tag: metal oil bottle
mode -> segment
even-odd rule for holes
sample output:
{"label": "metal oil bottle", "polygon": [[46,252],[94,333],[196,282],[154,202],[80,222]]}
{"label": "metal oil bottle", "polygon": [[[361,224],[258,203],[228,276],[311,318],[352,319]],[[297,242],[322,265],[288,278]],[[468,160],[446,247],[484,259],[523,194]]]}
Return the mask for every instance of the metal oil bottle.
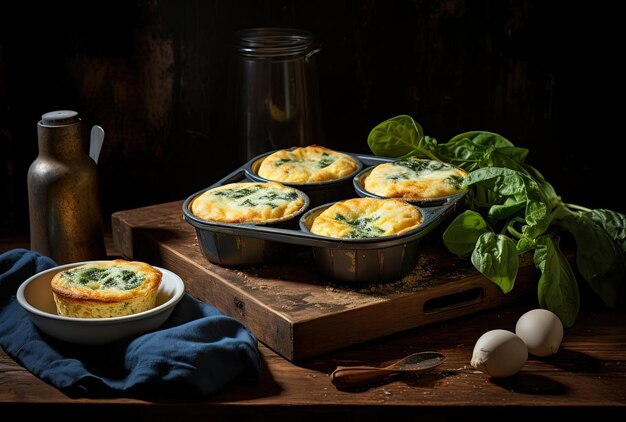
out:
{"label": "metal oil bottle", "polygon": [[31,249],[45,255],[49,256],[59,264],[106,258],[106,253],[102,229],[102,219],[99,201],[98,185],[96,164],[88,155],[82,141],[81,122],[77,112],[69,110],[62,110],[45,113],[37,125],[39,154],[28,170],[28,189]]}

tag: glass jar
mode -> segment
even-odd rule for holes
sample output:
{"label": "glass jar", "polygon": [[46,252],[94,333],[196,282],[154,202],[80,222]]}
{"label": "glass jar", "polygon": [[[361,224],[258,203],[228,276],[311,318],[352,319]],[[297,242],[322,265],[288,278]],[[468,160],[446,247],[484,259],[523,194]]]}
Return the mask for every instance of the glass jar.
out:
{"label": "glass jar", "polygon": [[236,103],[233,113],[235,118],[234,123],[243,152],[244,158],[248,159],[267,151],[292,147],[324,143],[315,57],[320,50],[310,32],[298,29],[280,28],[252,28],[239,31],[235,34],[234,45],[235,61],[234,82],[231,86],[231,94]]}

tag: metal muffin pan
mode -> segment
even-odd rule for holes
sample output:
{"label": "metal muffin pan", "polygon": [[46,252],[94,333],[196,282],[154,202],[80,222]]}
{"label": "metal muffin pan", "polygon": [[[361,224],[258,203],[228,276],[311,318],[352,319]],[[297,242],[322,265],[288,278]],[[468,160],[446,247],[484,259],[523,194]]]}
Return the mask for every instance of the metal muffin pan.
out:
{"label": "metal muffin pan", "polygon": [[[317,216],[334,203],[322,205],[308,211],[300,218],[300,228],[304,235],[310,236],[314,239],[308,244],[312,249],[313,256],[323,274],[337,280],[349,282],[361,282],[388,281],[398,279],[407,274],[414,268],[418,261],[420,247],[423,237],[436,227],[454,208],[454,203],[451,202],[445,206],[434,208],[420,208],[423,218],[423,223],[418,227],[400,235],[392,235],[378,238],[360,239],[334,239],[324,236],[316,235],[310,232],[310,227]],[[326,244],[327,239],[333,241],[332,245]],[[318,240],[324,243],[317,244]]]}
{"label": "metal muffin pan", "polygon": [[[463,198],[467,193],[467,191],[463,191],[455,194],[442,197],[418,199],[399,198],[419,207],[425,207],[438,206],[446,203],[447,202],[455,202]],[[384,199],[388,197],[378,195],[370,192],[365,189],[365,181],[375,166],[371,166],[360,171],[353,179],[353,187],[358,196],[362,197],[366,197]],[[397,161],[397,159],[387,159],[381,163]]]}
{"label": "metal muffin pan", "polygon": [[[353,182],[353,177],[363,169],[363,162],[360,158],[361,156],[352,153],[342,152],[352,157],[357,162],[357,169],[347,176],[337,179],[323,182],[303,183],[295,183],[279,182],[285,185],[298,189],[306,193],[309,197],[311,202],[311,206],[316,206],[350,197],[354,195]],[[243,170],[247,178],[253,181],[260,182],[268,182],[273,180],[264,178],[258,175],[258,171],[264,159],[276,151],[271,151],[266,153],[256,156],[243,166]]]}
{"label": "metal muffin pan", "polygon": [[[195,228],[201,252],[212,263],[228,266],[252,265],[284,259],[295,244],[310,248],[321,273],[333,279],[348,282],[366,282],[395,280],[409,273],[417,264],[421,242],[425,236],[456,211],[463,196],[436,206],[419,208],[424,218],[423,224],[411,231],[400,235],[366,239],[340,239],[316,235],[308,231],[313,218],[336,201],[316,206],[311,199],[310,206],[301,216],[282,222],[280,226],[243,223],[232,224],[203,220],[192,214],[190,208],[192,201],[207,190],[230,183],[253,181],[261,181],[250,178],[251,166],[259,157],[255,158],[212,185],[188,197],[181,206],[185,220]],[[352,154],[366,166],[373,166],[391,159],[381,157]],[[357,197],[352,188],[349,194],[337,200]]]}

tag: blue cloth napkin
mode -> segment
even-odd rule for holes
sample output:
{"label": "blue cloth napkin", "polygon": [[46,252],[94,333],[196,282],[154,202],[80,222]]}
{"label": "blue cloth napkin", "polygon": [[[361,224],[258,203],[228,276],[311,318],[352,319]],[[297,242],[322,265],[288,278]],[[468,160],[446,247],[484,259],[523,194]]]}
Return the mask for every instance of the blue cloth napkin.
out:
{"label": "blue cloth napkin", "polygon": [[70,344],[55,339],[38,330],[13,296],[21,283],[32,275],[57,265],[50,259],[25,249],[15,249],[0,255],[0,346],[14,359],[35,375],[71,396],[107,397],[126,396],[145,398],[199,398],[215,393],[233,380],[252,381],[258,377],[261,364],[256,338],[238,321],[222,314],[217,309],[198,300],[188,294],[177,304],[170,317],[158,330],[129,340],[122,340],[102,346],[85,346]]}

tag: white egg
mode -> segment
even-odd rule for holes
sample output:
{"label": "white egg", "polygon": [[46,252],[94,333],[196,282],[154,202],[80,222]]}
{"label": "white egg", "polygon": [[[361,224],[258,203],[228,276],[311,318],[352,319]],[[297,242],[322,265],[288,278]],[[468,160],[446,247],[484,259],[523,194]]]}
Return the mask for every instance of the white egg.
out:
{"label": "white egg", "polygon": [[521,316],[517,322],[515,330],[516,334],[526,343],[529,353],[538,356],[543,357],[555,354],[558,350],[562,341],[564,332],[563,325],[561,321],[557,315],[550,311],[545,309],[534,309]]}
{"label": "white egg", "polygon": [[528,357],[528,351],[526,345],[523,340],[514,333],[510,331],[499,329],[485,332],[478,340],[474,348],[471,363],[473,367],[493,377],[508,377],[517,373],[524,365]]}

